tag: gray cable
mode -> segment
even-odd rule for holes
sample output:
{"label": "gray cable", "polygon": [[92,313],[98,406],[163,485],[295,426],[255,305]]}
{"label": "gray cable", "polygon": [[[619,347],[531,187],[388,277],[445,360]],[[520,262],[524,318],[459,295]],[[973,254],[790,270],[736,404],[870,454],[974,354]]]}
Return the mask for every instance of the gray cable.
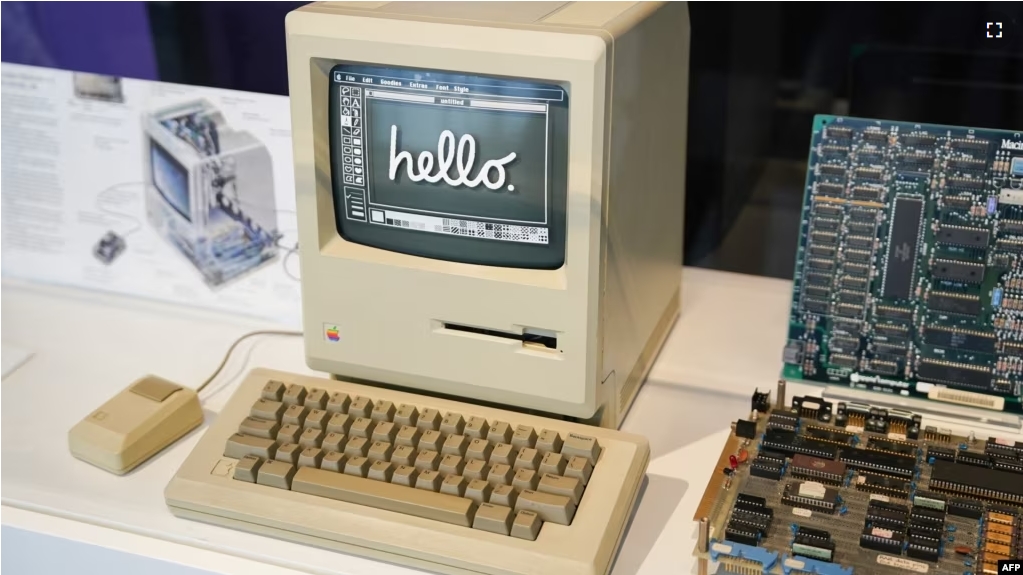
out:
{"label": "gray cable", "polygon": [[132,186],[147,186],[147,182],[124,182],[107,187],[96,196],[96,206],[99,211],[105,214],[131,222],[133,227],[120,235],[125,238],[138,231],[142,228],[142,223],[139,218],[131,214],[115,211],[104,205],[104,197],[112,191],[123,187]]}
{"label": "gray cable", "polygon": [[201,384],[195,390],[197,394],[205,388],[219,375],[226,365],[236,347],[243,341],[252,337],[263,335],[290,336],[303,336],[303,331],[274,330],[260,330],[247,333],[239,337],[234,341],[225,354],[221,362],[213,373]]}

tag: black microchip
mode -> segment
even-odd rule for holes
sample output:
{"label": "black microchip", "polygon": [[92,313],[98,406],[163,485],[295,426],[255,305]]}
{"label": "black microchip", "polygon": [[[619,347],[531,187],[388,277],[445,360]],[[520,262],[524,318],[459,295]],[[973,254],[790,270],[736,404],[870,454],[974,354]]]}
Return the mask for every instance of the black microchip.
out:
{"label": "black microchip", "polygon": [[933,458],[938,461],[955,461],[956,457],[956,451],[952,449],[933,446],[928,446],[926,455],[928,459]]}
{"label": "black microchip", "polygon": [[838,354],[831,354],[829,357],[829,363],[837,366],[851,369],[856,367],[857,363],[856,357],[848,355]]}
{"label": "black microchip", "polygon": [[725,534],[725,540],[752,546],[757,546],[759,543],[759,535],[757,532],[748,530],[749,529],[740,524],[731,523],[726,527]]}
{"label": "black microchip", "polygon": [[839,331],[851,334],[859,334],[862,332],[863,322],[859,320],[843,318],[835,318],[832,320],[831,327],[832,331]]}
{"label": "black microchip", "polygon": [[837,252],[836,248],[831,246],[812,245],[809,250],[811,255],[815,257],[827,259],[834,258]]}
{"label": "black microchip", "polygon": [[843,263],[843,273],[847,275],[864,277],[865,278],[869,275],[870,267],[866,265],[848,262]]}
{"label": "black microchip", "polygon": [[737,500],[733,509],[742,511],[756,515],[771,518],[773,518],[773,510],[763,505],[759,505],[746,501]]}
{"label": "black microchip", "polygon": [[955,149],[962,150],[987,151],[990,145],[990,141],[976,138],[959,138],[951,140],[951,146]]}
{"label": "black microchip", "polygon": [[812,220],[811,224],[815,229],[827,231],[836,231],[840,225],[840,220],[832,218],[819,217]]}
{"label": "black microchip", "polygon": [[987,468],[993,467],[993,463],[990,456],[966,452],[960,452],[957,457],[957,462],[962,464]]}
{"label": "black microchip", "polygon": [[913,310],[908,308],[878,305],[876,308],[876,316],[882,318],[900,320],[912,320],[913,316]]}
{"label": "black microchip", "polygon": [[837,243],[838,237],[834,232],[815,231],[811,233],[811,240],[814,244],[823,245],[833,245]]}
{"label": "black microchip", "polygon": [[946,187],[950,189],[959,190],[967,190],[982,191],[985,189],[986,181],[979,179],[955,177],[946,178]]}
{"label": "black microchip", "polygon": [[885,493],[889,493],[907,497],[909,490],[909,485],[907,480],[869,473],[862,473],[855,479],[855,485],[857,489],[869,492]]}
{"label": "black microchip", "polygon": [[999,223],[999,228],[1002,232],[1006,233],[1017,234],[1023,234],[1023,221],[1013,220],[1004,220]]}
{"label": "black microchip", "polygon": [[985,452],[995,454],[1014,454],[1023,460],[1023,442],[1019,441],[994,438],[989,438],[985,445]]}
{"label": "black microchip", "polygon": [[831,125],[826,128],[825,136],[830,139],[844,140],[850,138],[852,133],[852,129],[845,126],[841,126]]}
{"label": "black microchip", "polygon": [[829,341],[829,349],[835,352],[849,354],[854,354],[859,350],[860,342],[859,338],[837,337],[832,337]]}
{"label": "black microchip", "polygon": [[845,291],[841,291],[839,294],[839,301],[843,303],[847,303],[862,307],[866,302],[866,294],[861,292]]}
{"label": "black microchip", "polygon": [[915,458],[862,449],[851,448],[842,450],[839,459],[851,467],[872,470],[887,474],[892,474],[907,477],[912,477],[915,471]]}
{"label": "black microchip", "polygon": [[794,555],[806,557],[829,562],[832,560],[836,546],[834,542],[808,536],[797,532],[791,548]]}
{"label": "black microchip", "polygon": [[860,538],[860,546],[865,548],[883,552],[889,552],[897,555],[901,554],[902,545],[904,540],[903,534],[879,527],[865,526]]}
{"label": "black microchip", "polygon": [[793,431],[769,430],[765,433],[761,446],[789,455],[799,453],[827,459],[834,459],[838,452],[838,446],[796,435]]}
{"label": "black microchip", "polygon": [[931,267],[931,273],[934,278],[959,283],[978,284],[984,280],[985,265],[956,260],[935,259]]}
{"label": "black microchip", "polygon": [[811,269],[817,270],[825,272],[831,272],[834,268],[835,263],[834,260],[823,259],[815,258],[810,258],[808,262]]}
{"label": "black microchip", "polygon": [[999,239],[996,243],[996,248],[999,250],[1011,253],[1017,253],[1015,254],[1023,253],[1023,241],[1012,239]]}
{"label": "black microchip", "polygon": [[908,543],[911,545],[917,545],[923,547],[931,547],[937,549],[941,542],[940,537],[933,537],[926,534],[914,533],[908,537]]}
{"label": "black microchip", "polygon": [[924,205],[923,199],[910,197],[898,197],[895,202],[888,242],[888,248],[885,260],[885,269],[881,295],[886,298],[908,299],[914,290],[915,269]]}
{"label": "black microchip", "polygon": [[851,221],[847,223],[848,231],[852,234],[856,234],[857,236],[872,237],[876,230],[876,223],[872,221],[867,222],[859,221]]}
{"label": "black microchip", "polygon": [[957,517],[963,517],[971,519],[979,519],[984,516],[984,506],[980,502],[969,499],[964,499],[956,498],[954,499],[949,499],[946,507],[949,515]]}
{"label": "black microchip", "polygon": [[828,304],[826,301],[809,298],[804,298],[803,304],[805,309],[808,311],[816,313],[826,313],[828,309]]}
{"label": "black microchip", "polygon": [[950,210],[957,211],[966,211],[972,208],[974,201],[971,196],[951,196],[943,199],[943,207]]}
{"label": "black microchip", "polygon": [[[884,190],[884,188],[864,186],[857,186],[853,188],[852,198],[856,200],[867,201],[880,201]],[[859,169],[857,170],[857,176],[861,178]],[[874,170],[870,170],[869,173],[874,173]]]}
{"label": "black microchip", "polygon": [[750,475],[776,481],[781,480],[783,465],[779,463],[771,461],[761,462],[759,458],[750,466]]}
{"label": "black microchip", "polygon": [[823,274],[815,273],[807,273],[805,277],[806,283],[819,286],[831,286],[831,276]]}
{"label": "black microchip", "polygon": [[903,455],[915,456],[917,452],[917,446],[912,444],[876,437],[870,437],[867,442],[867,447],[895,453]]}
{"label": "black microchip", "polygon": [[982,171],[986,170],[987,164],[985,161],[968,158],[953,158],[948,161],[948,165],[954,168],[967,171]]}
{"label": "black microchip", "polygon": [[904,355],[908,351],[906,342],[875,342],[873,346],[874,353],[880,355]]}
{"label": "black microchip", "polygon": [[898,373],[899,367],[897,363],[889,360],[877,359],[871,359],[867,366],[867,370],[873,373],[885,375],[894,375]]}
{"label": "black microchip", "polygon": [[909,146],[924,147],[932,147],[936,142],[936,136],[925,134],[908,134],[901,137],[902,142]]}
{"label": "black microchip", "polygon": [[876,333],[886,336],[903,338],[907,337],[909,332],[908,328],[902,325],[886,324],[879,324],[874,327]]}
{"label": "black microchip", "polygon": [[834,197],[841,197],[844,192],[844,186],[835,184],[818,182],[816,188],[819,195]]}
{"label": "black microchip", "polygon": [[866,290],[868,287],[868,280],[862,277],[844,276],[839,280],[840,286],[847,289],[862,290]]}
{"label": "black microchip", "polygon": [[955,226],[944,224],[939,227],[936,238],[939,243],[962,246],[972,248],[987,248],[990,237],[990,233],[987,229],[967,227]]}
{"label": "black microchip", "polygon": [[936,547],[930,547],[918,545],[913,543],[909,543],[906,549],[907,556],[917,559],[933,562],[938,562],[940,557],[940,550]]}
{"label": "black microchip", "polygon": [[992,332],[988,333],[958,330],[937,326],[926,326],[924,332],[924,341],[931,345],[948,348],[972,351],[991,354],[995,352],[995,346],[997,342],[997,336]]}
{"label": "black microchip", "polygon": [[849,249],[844,252],[845,258],[850,261],[861,263],[868,262],[872,259],[872,253],[868,251]]}
{"label": "black microchip", "polygon": [[878,211],[873,209],[857,207],[851,209],[849,213],[850,218],[854,221],[876,223]]}
{"label": "black microchip", "polygon": [[918,506],[914,506],[911,511],[911,518],[913,522],[920,522],[929,525],[940,525],[944,524],[946,514],[945,512],[927,507]]}
{"label": "black microchip", "polygon": [[874,244],[874,238],[865,236],[847,236],[846,241],[847,245],[855,248],[866,249],[872,248]]}
{"label": "black microchip", "polygon": [[836,306],[835,311],[837,314],[845,317],[856,318],[863,316],[865,309],[861,306],[857,305],[840,303]]}
{"label": "black microchip", "polygon": [[992,457],[993,468],[997,470],[1006,471],[1019,474],[1023,474],[1023,462],[1013,459],[1008,459],[997,457]]}
{"label": "black microchip", "polygon": [[808,285],[804,290],[805,294],[814,298],[822,299],[826,299],[830,296],[831,291],[830,287]]}
{"label": "black microchip", "polygon": [[833,176],[844,176],[846,171],[845,166],[840,164],[819,164],[818,167],[821,174]]}
{"label": "black microchip", "polygon": [[742,438],[751,439],[755,438],[757,430],[756,422],[741,419],[736,422],[735,435]]}
{"label": "black microchip", "polygon": [[798,525],[796,534],[824,541],[830,541],[832,536],[828,531],[800,525]]}
{"label": "black microchip", "polygon": [[982,306],[979,298],[973,295],[935,292],[931,292],[928,298],[927,303],[930,310],[960,315],[973,316],[979,316]]}
{"label": "black microchip", "polygon": [[925,381],[933,381],[954,384],[961,386],[982,390],[987,390],[991,387],[992,376],[989,372],[983,369],[963,364],[953,364],[948,362],[926,359],[920,361],[917,372],[918,378]]}
{"label": "black microchip", "polygon": [[1015,473],[979,467],[975,467],[941,461],[937,461],[932,466],[932,471],[929,489],[943,491],[959,491],[972,494],[980,498],[1000,500],[1023,505],[1023,483]]}
{"label": "black microchip", "polygon": [[763,497],[750,494],[746,493],[739,493],[737,496],[737,502],[740,502],[752,505],[761,508],[766,507],[767,503],[766,499]]}
{"label": "black microchip", "polygon": [[912,154],[902,154],[898,156],[898,160],[901,165],[911,167],[930,166],[933,162],[933,155],[926,153],[916,153]]}
{"label": "black microchip", "polygon": [[877,143],[878,142],[883,142],[887,140],[888,134],[884,131],[878,128],[871,128],[867,128],[867,129],[863,131],[864,140]]}

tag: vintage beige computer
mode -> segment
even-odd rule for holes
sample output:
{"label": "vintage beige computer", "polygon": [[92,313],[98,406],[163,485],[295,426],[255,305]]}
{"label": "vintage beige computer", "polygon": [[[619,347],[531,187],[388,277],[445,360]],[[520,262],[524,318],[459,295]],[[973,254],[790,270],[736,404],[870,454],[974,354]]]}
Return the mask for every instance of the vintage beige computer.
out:
{"label": "vintage beige computer", "polygon": [[685,3],[350,2],[307,5],[287,16],[288,56],[307,364],[334,379],[256,370],[242,383],[165,491],[168,505],[181,516],[446,573],[606,573],[610,570],[650,458],[646,439],[617,431],[679,312],[685,172],[689,21]]}

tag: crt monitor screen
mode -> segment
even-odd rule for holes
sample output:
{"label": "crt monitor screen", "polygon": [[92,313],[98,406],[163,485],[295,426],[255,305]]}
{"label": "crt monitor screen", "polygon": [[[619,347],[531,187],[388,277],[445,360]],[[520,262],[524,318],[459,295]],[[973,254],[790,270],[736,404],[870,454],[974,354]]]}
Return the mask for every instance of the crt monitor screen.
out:
{"label": "crt monitor screen", "polygon": [[153,183],[163,198],[185,219],[191,221],[190,212],[190,202],[187,170],[167,152],[164,148],[154,141],[150,140],[150,146],[152,178]]}
{"label": "crt monitor screen", "polygon": [[403,253],[450,261],[519,268],[554,269],[562,267],[565,257],[568,134],[568,94],[563,87],[550,83],[419,70],[343,64],[332,67],[330,87],[330,147],[333,192],[337,230],[347,241]]}

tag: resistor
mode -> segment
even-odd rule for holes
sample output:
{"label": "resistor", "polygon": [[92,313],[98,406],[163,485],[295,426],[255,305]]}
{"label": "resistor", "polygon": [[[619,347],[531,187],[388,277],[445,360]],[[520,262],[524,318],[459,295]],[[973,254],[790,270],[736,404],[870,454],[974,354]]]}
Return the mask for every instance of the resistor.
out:
{"label": "resistor", "polygon": [[973,554],[973,549],[968,546],[963,545],[959,545],[954,547],[954,551],[956,554],[969,556]]}

